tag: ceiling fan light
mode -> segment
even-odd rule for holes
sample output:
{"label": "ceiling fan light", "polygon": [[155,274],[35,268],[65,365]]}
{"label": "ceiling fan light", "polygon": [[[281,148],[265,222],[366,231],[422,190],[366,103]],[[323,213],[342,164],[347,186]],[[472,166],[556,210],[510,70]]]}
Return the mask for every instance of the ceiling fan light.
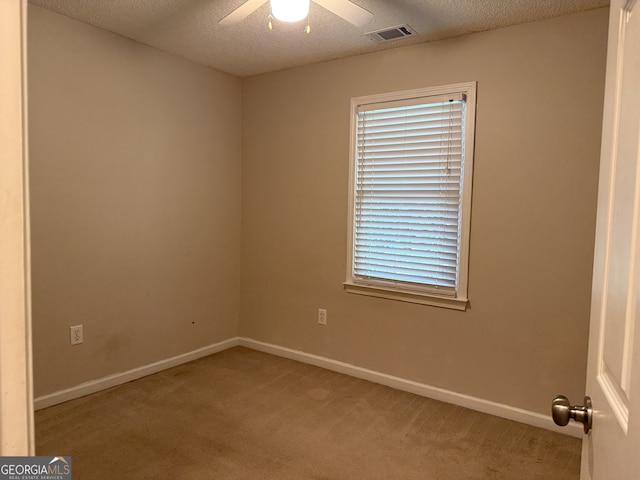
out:
{"label": "ceiling fan light", "polygon": [[310,0],[270,0],[272,15],[277,19],[284,22],[297,22],[307,17],[309,12],[309,6]]}

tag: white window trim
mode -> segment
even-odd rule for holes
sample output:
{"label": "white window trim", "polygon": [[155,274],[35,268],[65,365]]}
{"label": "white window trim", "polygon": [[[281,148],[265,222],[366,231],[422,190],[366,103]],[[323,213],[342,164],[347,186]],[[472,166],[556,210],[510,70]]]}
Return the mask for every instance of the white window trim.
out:
{"label": "white window trim", "polygon": [[[468,302],[468,278],[469,248],[474,149],[477,81],[456,84],[357,97],[351,98],[350,123],[350,159],[349,182],[348,221],[347,276],[343,284],[346,292],[395,300],[460,310],[466,310]],[[455,297],[437,294],[426,289],[412,290],[406,287],[399,287],[390,282],[388,288],[381,281],[370,282],[354,277],[353,272],[354,198],[356,150],[356,115],[358,107],[364,105],[415,98],[450,94],[463,93],[466,97],[465,153],[462,193],[459,272],[457,293]]]}

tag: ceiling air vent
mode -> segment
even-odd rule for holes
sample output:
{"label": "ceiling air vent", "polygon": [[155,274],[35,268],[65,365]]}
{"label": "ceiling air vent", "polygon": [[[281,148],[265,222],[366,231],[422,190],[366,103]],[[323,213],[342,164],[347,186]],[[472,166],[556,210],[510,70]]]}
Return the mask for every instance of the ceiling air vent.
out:
{"label": "ceiling air vent", "polygon": [[391,41],[410,36],[417,35],[417,33],[410,26],[406,24],[366,33],[364,35],[377,42],[384,42]]}

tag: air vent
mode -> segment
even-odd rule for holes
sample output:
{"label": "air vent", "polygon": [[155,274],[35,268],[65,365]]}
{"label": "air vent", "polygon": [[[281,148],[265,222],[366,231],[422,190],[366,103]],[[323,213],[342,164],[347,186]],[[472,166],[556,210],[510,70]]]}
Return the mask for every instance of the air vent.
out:
{"label": "air vent", "polygon": [[411,36],[418,34],[407,24],[393,27],[375,31],[367,33],[364,35],[377,42],[384,42],[391,41]]}

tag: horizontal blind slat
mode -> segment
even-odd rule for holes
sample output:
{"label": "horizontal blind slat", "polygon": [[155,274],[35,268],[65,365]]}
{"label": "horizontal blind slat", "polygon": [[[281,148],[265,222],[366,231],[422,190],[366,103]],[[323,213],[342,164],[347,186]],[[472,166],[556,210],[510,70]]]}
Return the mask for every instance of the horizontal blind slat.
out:
{"label": "horizontal blind slat", "polygon": [[387,281],[396,281],[406,283],[413,283],[417,285],[422,285],[440,287],[449,287],[454,290],[456,283],[454,280],[440,278],[435,275],[425,278],[421,276],[395,274],[394,272],[383,271],[379,271],[371,269],[373,270],[359,271],[354,271],[356,277],[367,279],[377,279]]}

